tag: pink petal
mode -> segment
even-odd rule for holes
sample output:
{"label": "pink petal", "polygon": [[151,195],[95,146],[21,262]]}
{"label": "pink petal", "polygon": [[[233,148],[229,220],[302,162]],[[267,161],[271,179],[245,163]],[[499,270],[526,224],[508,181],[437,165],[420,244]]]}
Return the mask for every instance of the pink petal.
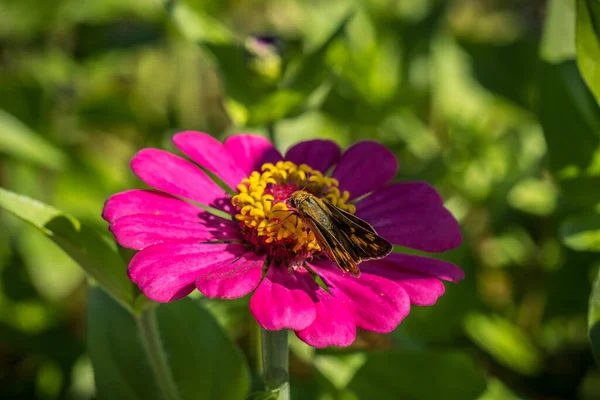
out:
{"label": "pink petal", "polygon": [[271,265],[267,274],[251,298],[250,307],[251,312],[259,324],[267,330],[280,330],[286,328],[294,330],[301,330],[307,328],[316,318],[315,306],[304,285],[288,272],[286,267],[278,265]]}
{"label": "pink petal", "polygon": [[353,343],[356,337],[356,326],[347,304],[343,299],[337,299],[318,286],[310,276],[306,273],[295,272],[295,276],[303,275],[303,281],[307,282],[316,297],[315,307],[316,311],[316,317],[313,323],[305,329],[296,332],[297,337],[313,347],[322,348],[333,346],[346,347]]}
{"label": "pink petal", "polygon": [[258,256],[251,253],[247,253],[232,262],[224,262],[202,270],[196,282],[196,286],[202,294],[210,298],[233,299],[239,298],[248,294],[257,287],[262,277],[262,267],[266,256]]}
{"label": "pink petal", "polygon": [[109,222],[112,222],[125,215],[144,214],[166,215],[179,218],[193,220],[197,219],[197,214],[203,211],[202,209],[172,196],[156,191],[135,189],[115,194],[106,201],[103,211],[103,218]]}
{"label": "pink petal", "polygon": [[340,190],[348,190],[352,199],[372,191],[382,186],[394,178],[397,171],[397,161],[393,153],[380,143],[373,141],[361,141],[351,146],[343,153],[339,162],[333,172],[332,177],[338,179]]}
{"label": "pink petal", "polygon": [[399,271],[410,271],[428,275],[452,282],[457,282],[464,278],[464,272],[456,265],[447,261],[428,257],[393,252],[384,259],[380,260],[366,262],[360,266],[375,262],[381,264],[385,264],[386,268]]}
{"label": "pink petal", "polygon": [[356,215],[370,223],[377,233],[394,244],[430,252],[442,252],[459,246],[463,240],[458,223],[449,211],[443,207],[443,203],[436,190],[428,184],[421,182],[406,182],[388,185],[376,190],[364,199],[357,203]]}
{"label": "pink petal", "polygon": [[159,302],[169,302],[184,297],[193,290],[195,280],[203,269],[227,260],[232,261],[247,251],[243,245],[225,244],[200,244],[196,242],[181,242],[177,243],[163,243],[148,247],[140,251],[134,256],[129,264],[128,273],[131,280],[136,283],[145,295],[152,300]]}
{"label": "pink petal", "polygon": [[[139,250],[152,245],[165,242],[182,241],[195,239],[199,242],[240,239],[239,231],[231,221],[227,222],[226,227],[211,225],[197,217],[196,221],[188,220],[168,215],[137,214],[121,217],[111,224],[110,229],[119,244],[130,249]],[[201,216],[209,214],[202,211]]]}
{"label": "pink petal", "polygon": [[200,169],[192,163],[163,150],[147,148],[138,152],[131,161],[131,168],[140,179],[150,186],[170,194],[187,198],[201,204],[208,205],[218,208],[223,208],[222,205],[231,197]]}
{"label": "pink petal", "polygon": [[401,271],[387,267],[386,263],[382,263],[377,261],[370,261],[361,264],[361,272],[367,273],[383,277],[397,283],[405,290],[409,297],[412,304],[419,306],[430,306],[434,304],[440,296],[444,294],[445,289],[443,284],[438,278],[427,275],[410,272]]}
{"label": "pink petal", "polygon": [[298,165],[302,164],[306,164],[312,168],[324,173],[326,173],[329,169],[331,167],[339,161],[341,152],[339,147],[335,142],[328,140],[317,139],[308,141],[301,142],[291,147],[287,152],[285,156],[285,159],[293,162]]}
{"label": "pink petal", "polygon": [[410,310],[410,300],[405,290],[395,282],[367,272],[362,272],[359,278],[354,277],[349,274],[343,274],[331,262],[321,262],[312,264],[313,268],[323,279],[327,284],[331,286],[330,290],[333,296],[351,312],[357,327],[376,332],[383,333],[392,332],[398,325],[408,314]]}
{"label": "pink petal", "polygon": [[224,145],[231,155],[236,161],[238,166],[248,175],[254,171],[260,171],[261,166],[266,162],[275,163],[283,158],[274,146],[264,137],[258,135],[246,134],[239,134],[228,137],[225,141]]}
{"label": "pink petal", "polygon": [[200,132],[188,131],[176,134],[173,138],[175,145],[185,154],[201,166],[212,172],[232,188],[236,188],[243,178],[247,178],[247,173],[238,166],[238,162],[232,156],[222,143],[208,134]]}

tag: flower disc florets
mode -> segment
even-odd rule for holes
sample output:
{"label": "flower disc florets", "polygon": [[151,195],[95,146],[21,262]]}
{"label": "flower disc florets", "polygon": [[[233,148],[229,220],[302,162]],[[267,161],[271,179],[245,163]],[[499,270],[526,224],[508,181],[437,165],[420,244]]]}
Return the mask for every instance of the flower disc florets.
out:
{"label": "flower disc florets", "polygon": [[247,242],[258,252],[269,255],[272,261],[290,265],[300,264],[304,260],[322,251],[314,235],[297,215],[288,208],[287,201],[296,190],[305,190],[346,211],[354,214],[355,206],[347,203],[350,196],[348,191],[340,192],[338,180],[326,176],[305,164],[297,165],[289,161],[280,161],[275,164],[269,163],[262,165],[260,173],[255,171],[237,186],[239,193],[232,198],[232,204],[240,210],[234,217],[239,221],[242,233]]}

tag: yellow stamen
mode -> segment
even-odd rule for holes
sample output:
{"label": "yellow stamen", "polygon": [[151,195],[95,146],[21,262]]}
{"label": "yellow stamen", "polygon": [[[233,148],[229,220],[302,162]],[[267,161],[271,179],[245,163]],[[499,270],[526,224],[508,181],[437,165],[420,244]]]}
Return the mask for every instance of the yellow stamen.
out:
{"label": "yellow stamen", "polygon": [[321,250],[313,232],[308,231],[301,218],[291,213],[286,204],[281,200],[277,202],[271,192],[278,186],[294,190],[307,190],[321,197],[326,201],[350,213],[355,213],[355,206],[347,203],[349,196],[348,191],[340,192],[339,183],[336,179],[324,176],[321,172],[314,170],[306,164],[297,165],[289,161],[280,161],[275,164],[267,163],[262,166],[261,173],[256,171],[242,181],[237,187],[239,193],[232,198],[232,203],[239,211],[235,218],[243,223],[247,227],[255,231],[257,237],[261,237],[263,242],[271,244],[284,242],[290,245],[292,251],[296,252],[304,249],[308,252],[317,252]]}

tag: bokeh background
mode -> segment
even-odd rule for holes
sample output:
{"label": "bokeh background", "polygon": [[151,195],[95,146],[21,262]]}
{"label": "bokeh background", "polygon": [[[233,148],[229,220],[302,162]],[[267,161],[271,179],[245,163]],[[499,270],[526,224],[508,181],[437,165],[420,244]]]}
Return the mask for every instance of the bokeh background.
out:
{"label": "bokeh background", "polygon": [[[0,186],[59,208],[109,237],[100,213],[107,196],[140,185],[127,166],[134,152],[146,146],[175,150],[169,138],[179,130],[205,131],[220,139],[231,133],[252,132],[267,135],[283,151],[300,140],[329,137],[344,147],[362,139],[378,139],[397,155],[400,167],[396,180],[425,180],[435,185],[464,229],[463,246],[440,256],[462,266],[467,277],[459,284],[447,284],[446,293],[434,307],[416,308],[391,335],[361,332],[352,348],[315,351],[292,337],[291,372],[293,399],[600,399],[600,378],[588,340],[588,302],[600,261],[600,225],[596,207],[600,200],[600,111],[575,62],[575,0],[308,0],[168,0],[1,0],[0,5]],[[43,234],[7,213],[0,214],[0,399],[94,399],[94,371],[86,350],[86,303],[89,288],[81,268]],[[227,337],[242,350],[253,377],[252,387],[259,388],[256,327],[247,310],[247,300],[218,302],[196,299],[215,317]]]}

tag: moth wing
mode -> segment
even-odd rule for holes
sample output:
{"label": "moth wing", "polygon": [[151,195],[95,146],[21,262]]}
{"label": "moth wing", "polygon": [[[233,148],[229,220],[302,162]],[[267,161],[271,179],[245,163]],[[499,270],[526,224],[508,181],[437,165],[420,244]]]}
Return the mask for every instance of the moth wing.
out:
{"label": "moth wing", "polygon": [[336,263],[339,268],[346,272],[350,272],[354,276],[358,277],[361,274],[353,255],[349,253],[336,237],[327,229],[319,223],[319,221],[311,217],[307,217],[305,221],[314,233],[318,243],[328,255],[330,259]]}
{"label": "moth wing", "polygon": [[356,263],[366,260],[383,258],[389,254],[393,249],[393,245],[388,241],[377,234],[372,226],[365,221],[337,207],[325,202],[331,213],[336,217],[331,219],[335,226],[334,230],[342,243],[346,249],[351,249],[350,253]]}

